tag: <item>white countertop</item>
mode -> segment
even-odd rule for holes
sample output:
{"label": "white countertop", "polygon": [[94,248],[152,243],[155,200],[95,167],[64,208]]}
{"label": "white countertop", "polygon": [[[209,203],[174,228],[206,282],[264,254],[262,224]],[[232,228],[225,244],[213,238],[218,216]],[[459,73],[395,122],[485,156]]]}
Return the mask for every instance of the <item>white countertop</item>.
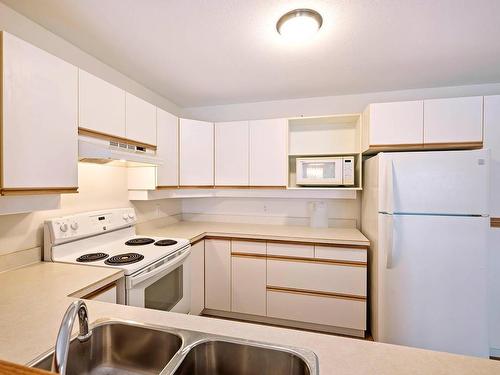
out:
{"label": "white countertop", "polygon": [[193,242],[205,236],[217,236],[226,237],[251,238],[307,242],[345,244],[369,245],[368,239],[358,230],[354,228],[313,228],[305,226],[275,225],[236,223],[210,222],[181,221],[177,223],[157,228],[140,229],[140,234],[145,234],[168,237],[176,237],[185,238]]}
{"label": "white countertop", "polygon": [[[88,301],[89,313],[91,322],[100,319],[119,319],[203,332],[310,349],[318,356],[321,375],[400,374],[482,374],[500,374],[500,362],[372,342],[336,336],[226,320],[186,315],[92,301]],[[20,363],[27,363],[50,349],[54,344],[59,325],[66,308],[75,299],[67,295],[82,296],[122,276],[121,271],[84,265],[75,265],[51,263],[40,263],[0,274],[0,359]],[[173,227],[166,227],[162,233],[191,239],[202,228],[182,223]],[[256,234],[268,233],[273,236],[278,232],[263,232],[255,226],[248,226]],[[281,228],[282,233],[290,233],[295,239],[299,231],[291,233]],[[316,233],[313,236],[316,242],[320,237]],[[234,226],[236,233],[236,228],[245,228],[239,224]],[[348,239],[339,235],[337,239]],[[175,235],[171,228],[176,228]]]}

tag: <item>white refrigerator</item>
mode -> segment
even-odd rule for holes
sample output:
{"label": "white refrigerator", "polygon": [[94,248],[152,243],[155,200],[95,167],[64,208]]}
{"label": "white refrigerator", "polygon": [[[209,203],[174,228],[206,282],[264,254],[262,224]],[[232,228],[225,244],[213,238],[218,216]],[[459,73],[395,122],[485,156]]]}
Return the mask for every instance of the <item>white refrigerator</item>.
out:
{"label": "white refrigerator", "polygon": [[377,341],[461,354],[485,357],[489,355],[487,304],[487,248],[489,180],[489,150],[472,151],[439,151],[392,153],[381,153],[364,161],[364,186],[362,202],[362,231],[371,240],[370,263],[370,323],[373,337]]}

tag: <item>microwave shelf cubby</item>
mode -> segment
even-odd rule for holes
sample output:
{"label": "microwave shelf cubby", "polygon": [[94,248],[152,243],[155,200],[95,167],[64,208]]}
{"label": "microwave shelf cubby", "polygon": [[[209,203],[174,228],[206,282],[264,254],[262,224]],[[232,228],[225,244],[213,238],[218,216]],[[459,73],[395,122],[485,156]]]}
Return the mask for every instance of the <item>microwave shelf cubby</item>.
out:
{"label": "microwave shelf cubby", "polygon": [[[288,189],[296,189],[324,190],[326,189],[361,190],[362,182],[361,126],[361,114],[348,114],[317,117],[302,117],[289,119],[288,124]],[[297,159],[307,158],[316,159],[329,158],[353,157],[354,184],[343,185],[342,183],[322,184],[297,184]]]}

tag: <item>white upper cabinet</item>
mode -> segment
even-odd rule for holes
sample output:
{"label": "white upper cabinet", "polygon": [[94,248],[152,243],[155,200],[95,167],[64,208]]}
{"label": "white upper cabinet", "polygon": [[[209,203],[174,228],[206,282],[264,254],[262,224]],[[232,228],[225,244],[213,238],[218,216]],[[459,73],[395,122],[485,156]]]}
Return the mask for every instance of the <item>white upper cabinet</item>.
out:
{"label": "white upper cabinet", "polygon": [[77,128],[78,114],[78,71],[76,67],[8,33],[1,32],[2,41],[3,117],[1,124],[2,162],[3,177],[2,181],[2,194],[14,194],[75,192],[78,185],[78,132]]}
{"label": "white upper cabinet", "polygon": [[87,72],[80,69],[79,72],[79,127],[119,137],[125,137],[125,91]]}
{"label": "white upper cabinet", "polygon": [[157,107],[157,156],[163,161],[162,165],[157,166],[157,185],[160,187],[167,187],[178,186],[179,182],[178,173],[179,169],[178,150],[178,118],[175,116]]}
{"label": "white upper cabinet", "polygon": [[125,117],[126,121],[126,138],[135,141],[151,145],[156,145],[156,107],[153,105],[127,92],[125,96],[126,100],[126,113]]}
{"label": "white upper cabinet", "polygon": [[241,121],[239,122],[227,122],[215,124],[215,186],[247,186],[249,183],[249,134],[248,121]]}
{"label": "white upper cabinet", "polygon": [[214,124],[208,122],[185,119],[180,119],[180,133],[179,142],[180,152],[179,167],[180,173],[179,177],[181,186],[214,186]]}
{"label": "white upper cabinet", "polygon": [[475,97],[467,97],[425,100],[424,103],[424,143],[428,144],[445,143],[482,142],[483,138],[483,97],[479,96]]}
{"label": "white upper cabinet", "polygon": [[249,186],[280,186],[285,187],[287,184],[287,119],[271,119],[269,120],[258,120],[249,122]]}
{"label": "white upper cabinet", "polygon": [[390,149],[398,146],[413,145],[423,145],[423,121],[424,114],[423,105],[423,101],[407,101],[405,102],[383,103],[370,104],[363,113],[363,152],[370,148],[386,148]]}

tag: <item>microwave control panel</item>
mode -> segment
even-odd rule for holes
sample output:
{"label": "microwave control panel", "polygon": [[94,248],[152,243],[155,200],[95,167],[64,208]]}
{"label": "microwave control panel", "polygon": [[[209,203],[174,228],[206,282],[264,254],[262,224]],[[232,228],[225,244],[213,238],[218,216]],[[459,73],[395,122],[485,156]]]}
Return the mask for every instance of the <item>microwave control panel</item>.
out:
{"label": "microwave control panel", "polygon": [[343,168],[343,185],[354,185],[354,157],[344,157],[342,158]]}

